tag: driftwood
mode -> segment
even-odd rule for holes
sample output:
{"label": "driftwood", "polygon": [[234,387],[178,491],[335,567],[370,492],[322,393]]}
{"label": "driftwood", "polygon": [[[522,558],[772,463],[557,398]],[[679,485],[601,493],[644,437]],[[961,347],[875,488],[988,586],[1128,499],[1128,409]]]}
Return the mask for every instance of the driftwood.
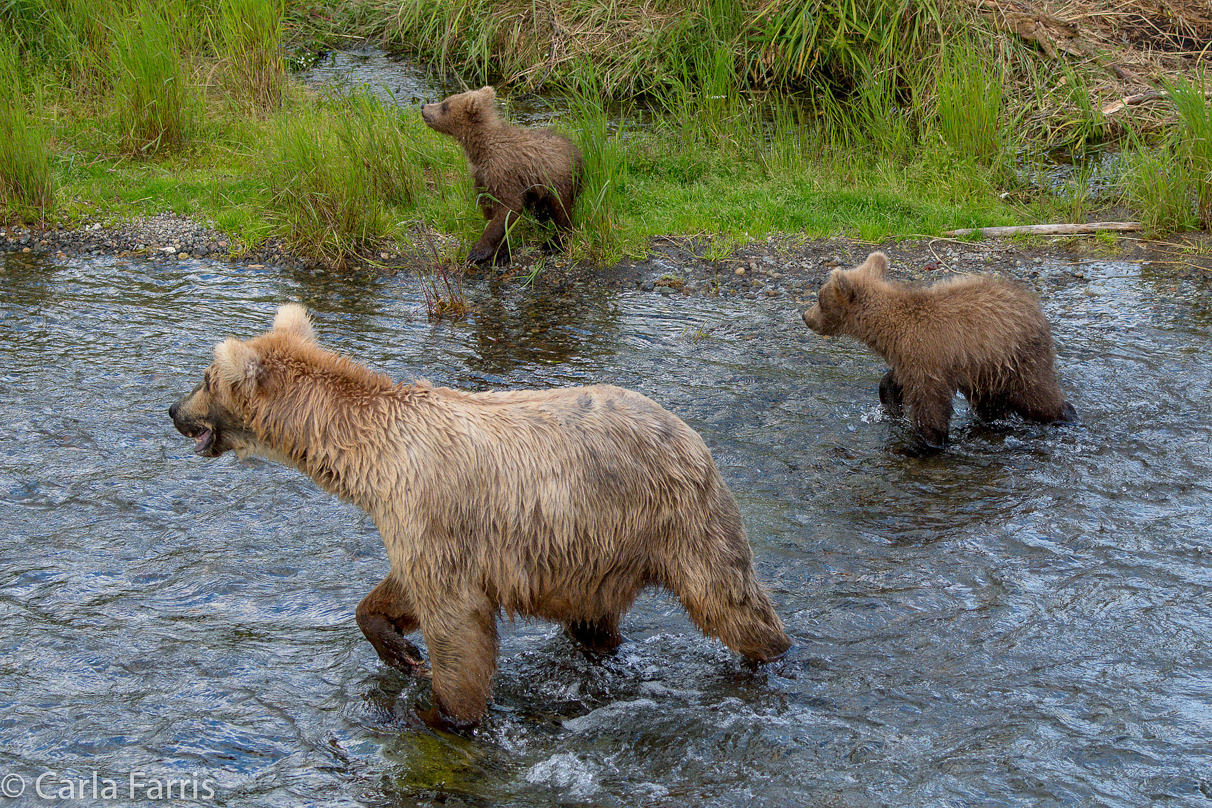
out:
{"label": "driftwood", "polygon": [[1100,232],[1119,232],[1140,230],[1143,226],[1138,222],[1096,222],[1077,224],[1046,224],[1015,226],[1008,226],[953,230],[944,232],[943,236],[965,236],[977,234],[983,237],[997,237],[1015,235],[1067,235],[1088,234]]}
{"label": "driftwood", "polygon": [[[1144,103],[1169,97],[1167,92],[1159,90],[1153,90],[1142,93],[1131,95],[1105,105],[1101,110],[1103,115],[1110,115],[1131,106],[1137,106]],[[1203,94],[1205,98],[1212,98],[1212,91],[1205,91]]]}
{"label": "driftwood", "polygon": [[1168,94],[1164,91],[1156,90],[1152,90],[1146,92],[1123,97],[1104,106],[1101,111],[1104,116],[1111,115],[1131,106],[1136,106],[1151,101],[1168,98]]}

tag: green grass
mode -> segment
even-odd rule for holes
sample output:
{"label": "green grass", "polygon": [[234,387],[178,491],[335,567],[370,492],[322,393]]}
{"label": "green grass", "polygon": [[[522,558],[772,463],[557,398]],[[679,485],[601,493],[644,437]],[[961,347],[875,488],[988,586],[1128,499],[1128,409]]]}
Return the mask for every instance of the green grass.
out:
{"label": "green grass", "polygon": [[958,154],[990,165],[1003,156],[1003,132],[1015,129],[1005,118],[1003,91],[1007,78],[1001,64],[988,62],[978,51],[975,43],[961,39],[944,51],[942,65],[937,77],[937,97],[936,130],[941,139]]}
{"label": "green grass", "polygon": [[[28,84],[14,42],[0,39],[0,80],[9,90],[0,100],[0,172],[0,208],[19,218],[42,221],[55,204],[55,180],[52,174],[52,154],[47,126],[27,108],[26,95],[22,90]],[[34,110],[41,107],[37,94],[32,93]]]}
{"label": "green grass", "polygon": [[[777,233],[816,237],[843,235],[875,241],[965,227],[1081,218],[1091,212],[1092,177],[1081,173],[1059,192],[1031,182],[1022,167],[1049,146],[1101,143],[1112,131],[1092,102],[1089,65],[1049,65],[938,0],[910,4],[907,0],[673,0],[654,6],[560,0],[540,10],[527,0],[411,0],[298,4],[274,0],[0,0],[0,78],[15,90],[0,105],[0,132],[12,146],[0,154],[0,184],[6,217],[109,218],[173,211],[213,222],[247,248],[277,236],[309,256],[336,264],[387,244],[427,251],[426,234],[440,234],[441,262],[459,263],[484,226],[463,158],[454,141],[426,129],[417,114],[358,92],[348,98],[320,98],[295,86],[282,72],[282,40],[329,26],[328,33],[377,33],[473,84],[507,79],[501,98],[520,88],[544,87],[563,97],[569,111],[557,123],[581,148],[587,172],[566,256],[601,264],[644,252],[653,236],[710,234],[713,254]],[[1119,193],[1159,232],[1212,224],[1212,126],[1200,83],[1171,87],[1178,123],[1159,144],[1133,138]],[[509,237],[530,245],[548,234],[525,221]]]}
{"label": "green grass", "polygon": [[219,0],[217,14],[208,36],[223,72],[225,88],[230,96],[266,110],[277,109],[281,103],[285,73],[281,50],[285,12],[284,0]]}
{"label": "green grass", "polygon": [[188,81],[185,68],[171,24],[154,4],[146,2],[138,4],[131,17],[118,21],[115,33],[112,87],[112,104],[120,147],[131,155],[146,157],[165,151],[177,150],[187,146],[193,133],[196,105],[194,88]]}
{"label": "green grass", "polygon": [[1158,146],[1136,138],[1128,151],[1124,176],[1124,195],[1129,205],[1142,213],[1142,220],[1153,234],[1201,228],[1212,231],[1212,111],[1206,99],[1207,77],[1202,73],[1197,81],[1180,81],[1166,87],[1178,117],[1178,122]]}

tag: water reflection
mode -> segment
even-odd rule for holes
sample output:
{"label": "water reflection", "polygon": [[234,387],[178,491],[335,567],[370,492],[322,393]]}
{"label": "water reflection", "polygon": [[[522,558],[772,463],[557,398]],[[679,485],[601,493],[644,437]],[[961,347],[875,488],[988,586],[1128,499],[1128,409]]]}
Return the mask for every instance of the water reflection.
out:
{"label": "water reflection", "polygon": [[[409,276],[342,277],[192,261],[156,264],[116,259],[50,261],[5,255],[0,280],[0,556],[0,767],[31,780],[43,771],[209,777],[226,805],[890,805],[1199,805],[1212,790],[1209,623],[1212,450],[1207,279],[1112,261],[1042,275],[1044,307],[1056,327],[1062,382],[1083,417],[1075,426],[977,425],[958,407],[951,451],[918,461],[897,452],[903,437],[875,406],[881,363],[859,346],[814,338],[781,305],[613,292],[591,286],[536,290],[472,279],[476,315],[463,323],[430,323],[417,285]],[[623,625],[629,640],[615,657],[594,663],[548,624],[504,622],[494,707],[475,739],[436,735],[418,726],[411,709],[425,687],[381,666],[353,623],[353,608],[387,568],[374,525],[297,474],[267,462],[197,459],[164,416],[167,405],[193,384],[217,340],[264,331],[283,298],[312,306],[320,339],[402,380],[417,375],[469,389],[608,381],[646,391],[702,432],[741,505],[758,563],[798,646],[786,660],[753,673],[723,647],[699,636],[671,597],[645,594]]]}

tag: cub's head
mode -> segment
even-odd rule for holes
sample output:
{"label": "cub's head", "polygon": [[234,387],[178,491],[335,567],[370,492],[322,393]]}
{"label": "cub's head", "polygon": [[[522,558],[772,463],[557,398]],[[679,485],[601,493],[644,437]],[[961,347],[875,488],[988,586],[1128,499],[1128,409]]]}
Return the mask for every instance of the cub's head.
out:
{"label": "cub's head", "polygon": [[817,302],[802,315],[805,324],[816,333],[827,336],[843,334],[853,307],[862,289],[873,280],[883,280],[889,261],[884,252],[873,252],[862,265],[848,270],[834,269],[819,291]]}
{"label": "cub's head", "polygon": [[425,104],[421,106],[421,115],[426,125],[438,132],[459,138],[467,133],[478,129],[495,120],[495,89],[489,85],[478,89],[450,96],[441,102]]}
{"label": "cub's head", "polygon": [[285,304],[278,309],[272,331],[248,342],[229,338],[214,348],[214,360],[204,373],[202,381],[190,392],[169,408],[169,414],[179,432],[195,441],[194,451],[201,456],[216,457],[231,449],[241,456],[252,453],[272,455],[272,449],[259,440],[252,427],[252,405],[254,397],[268,384],[272,370],[264,359],[266,349],[283,342],[315,346],[314,332],[305,308],[298,304]]}

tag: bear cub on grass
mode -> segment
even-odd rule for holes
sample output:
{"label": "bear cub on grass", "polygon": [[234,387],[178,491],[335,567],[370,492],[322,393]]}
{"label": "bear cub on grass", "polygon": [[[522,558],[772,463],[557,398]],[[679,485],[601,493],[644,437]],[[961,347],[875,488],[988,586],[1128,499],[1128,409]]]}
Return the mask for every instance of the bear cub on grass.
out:
{"label": "bear cub on grass", "polygon": [[497,614],[533,616],[562,624],[574,639],[596,651],[611,651],[621,643],[620,620],[645,586],[662,586],[676,594],[698,628],[752,661],[773,661],[789,649],[790,640],[754,572],[751,551],[736,504],[702,439],[681,420],[639,393],[611,386],[527,391],[469,393],[420,383],[399,383],[318,346],[304,307],[292,303],[279,308],[272,331],[249,341],[229,339],[219,344],[200,384],[169,409],[173,422],[203,457],[255,453],[298,468],[322,487],[370,513],[385,544],[392,570],[357,607],[357,622],[386,665],[424,674],[424,660],[406,636],[419,628],[429,649],[434,707],[421,716],[436,726],[472,726],[480,721],[490,694],[498,647]]}
{"label": "bear cub on grass", "polygon": [[559,241],[572,229],[571,213],[581,186],[583,165],[582,156],[574,144],[565,137],[549,130],[533,130],[511,126],[500,119],[495,108],[495,91],[490,85],[480,89],[453,95],[440,102],[422,105],[421,112],[424,122],[435,131],[451,136],[461,144],[467,158],[483,215],[488,221],[485,231],[468,254],[468,263],[509,263],[509,248],[506,236],[515,221],[526,210],[539,219],[554,221]]}
{"label": "bear cub on grass", "polygon": [[927,287],[913,287],[890,282],[884,278],[889,263],[886,254],[875,251],[858,268],[833,270],[819,292],[817,303],[803,313],[804,323],[822,336],[846,335],[864,342],[891,366],[879,385],[880,401],[896,417],[906,408],[919,440],[931,449],[941,448],[947,440],[954,393],[960,391],[978,418],[992,421],[1013,412],[1028,421],[1045,423],[1076,420],[1076,414],[1058,386],[1055,370],[1055,351],[1049,325],[1032,293],[1017,284],[990,276],[966,275],[944,280]]}

